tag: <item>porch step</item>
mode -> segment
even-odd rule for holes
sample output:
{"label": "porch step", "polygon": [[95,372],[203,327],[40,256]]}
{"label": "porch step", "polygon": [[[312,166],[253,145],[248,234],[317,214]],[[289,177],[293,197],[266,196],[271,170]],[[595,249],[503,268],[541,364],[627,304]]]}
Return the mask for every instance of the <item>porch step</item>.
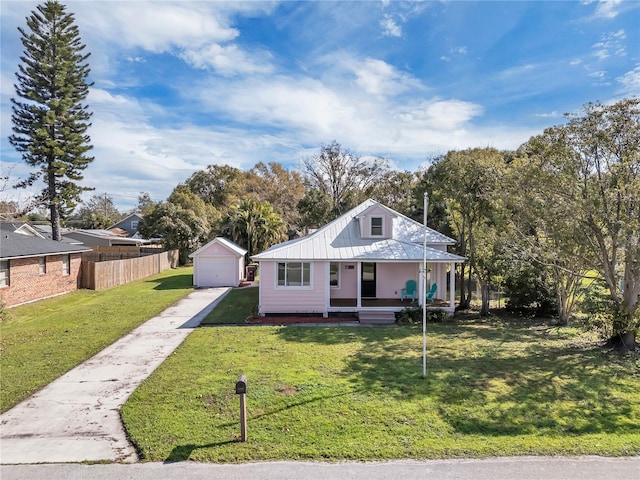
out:
{"label": "porch step", "polygon": [[360,324],[367,325],[394,325],[396,322],[395,313],[392,311],[358,311],[358,317]]}

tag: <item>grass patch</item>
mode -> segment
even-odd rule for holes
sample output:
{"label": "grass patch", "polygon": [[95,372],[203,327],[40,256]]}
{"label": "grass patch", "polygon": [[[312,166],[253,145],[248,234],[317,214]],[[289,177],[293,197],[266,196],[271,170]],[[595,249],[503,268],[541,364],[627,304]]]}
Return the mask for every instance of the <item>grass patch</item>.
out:
{"label": "grass patch", "polygon": [[257,315],[258,295],[258,287],[247,287],[249,288],[233,289],[227,294],[216,307],[201,323],[201,325],[228,324],[244,324],[247,317]]}
{"label": "grass patch", "polygon": [[[503,321],[432,325],[428,335],[428,378],[422,379],[422,338],[419,326],[391,328],[320,328],[264,327],[197,329],[161,367],[130,397],[122,412],[127,431],[145,460],[227,462],[296,459],[320,460],[469,457],[500,455],[640,455],[640,362],[637,356],[619,357],[601,349],[576,329],[547,327]],[[233,388],[240,373],[248,376],[248,443],[239,442],[239,401]]]}
{"label": "grass patch", "polygon": [[103,291],[79,290],[60,296],[7,310],[7,318],[0,323],[0,368],[2,376],[0,394],[0,411],[4,412],[69,370],[81,363],[192,291],[192,267],[166,271],[150,278]]}

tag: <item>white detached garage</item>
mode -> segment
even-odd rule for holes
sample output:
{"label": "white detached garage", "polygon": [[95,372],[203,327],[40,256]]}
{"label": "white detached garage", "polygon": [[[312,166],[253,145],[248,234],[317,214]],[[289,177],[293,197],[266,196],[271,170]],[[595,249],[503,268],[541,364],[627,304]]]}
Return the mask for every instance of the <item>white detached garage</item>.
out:
{"label": "white detached garage", "polygon": [[247,251],[228,239],[221,237],[217,237],[188,256],[193,259],[194,267],[194,286],[199,287],[215,287],[230,286],[237,287],[244,277],[244,257]]}

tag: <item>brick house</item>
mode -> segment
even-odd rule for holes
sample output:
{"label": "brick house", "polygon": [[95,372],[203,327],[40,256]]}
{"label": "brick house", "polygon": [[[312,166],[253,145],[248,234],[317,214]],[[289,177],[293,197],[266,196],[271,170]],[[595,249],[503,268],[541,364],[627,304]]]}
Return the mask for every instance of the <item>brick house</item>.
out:
{"label": "brick house", "polygon": [[28,226],[3,223],[0,227],[0,297],[7,307],[14,306],[62,294],[78,289],[81,269],[81,253],[92,251],[88,247],[50,240],[42,237],[38,232]]}

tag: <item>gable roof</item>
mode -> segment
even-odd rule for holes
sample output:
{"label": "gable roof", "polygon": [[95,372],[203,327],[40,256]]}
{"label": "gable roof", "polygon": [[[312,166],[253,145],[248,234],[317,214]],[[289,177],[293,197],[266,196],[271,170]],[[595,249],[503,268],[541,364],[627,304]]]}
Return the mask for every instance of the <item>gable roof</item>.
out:
{"label": "gable roof", "polygon": [[0,222],[0,229],[5,230],[12,231],[20,234],[34,236],[41,238],[46,238],[38,230],[31,226],[27,223],[19,222],[21,223],[7,222]]}
{"label": "gable roof", "polygon": [[116,228],[121,228],[125,230],[129,231],[129,229],[124,227],[129,225],[131,220],[143,221],[143,213],[135,212],[130,214],[124,218],[112,225],[106,230],[110,230]]}
{"label": "gable roof", "polygon": [[[52,228],[50,224],[46,225],[32,225],[33,229],[37,231],[42,237],[47,239],[52,240]],[[84,244],[81,241],[74,239],[66,237],[65,234],[71,230],[63,226],[60,231],[61,231],[62,238],[61,242],[69,244],[82,245]]]}
{"label": "gable roof", "polygon": [[212,240],[189,255],[189,258],[192,258],[212,245],[218,243],[239,256],[244,256],[247,252],[247,251],[232,241],[226,238],[222,237],[217,237]]}
{"label": "gable roof", "polygon": [[0,228],[0,258],[4,260],[29,257],[58,254],[65,254],[85,252],[89,252],[93,250],[87,247],[65,243],[43,238],[37,236],[18,233],[2,225]]}
{"label": "gable roof", "polygon": [[[340,260],[412,262],[423,260],[423,243],[425,226],[373,200],[369,199],[318,230],[304,237],[278,244],[258,254],[252,256],[252,260]],[[393,226],[393,236],[387,239],[361,238],[357,219],[374,206],[385,209],[392,218]],[[462,262],[464,258],[433,247],[454,244],[454,240],[432,229],[427,227],[427,259],[432,262]]]}

